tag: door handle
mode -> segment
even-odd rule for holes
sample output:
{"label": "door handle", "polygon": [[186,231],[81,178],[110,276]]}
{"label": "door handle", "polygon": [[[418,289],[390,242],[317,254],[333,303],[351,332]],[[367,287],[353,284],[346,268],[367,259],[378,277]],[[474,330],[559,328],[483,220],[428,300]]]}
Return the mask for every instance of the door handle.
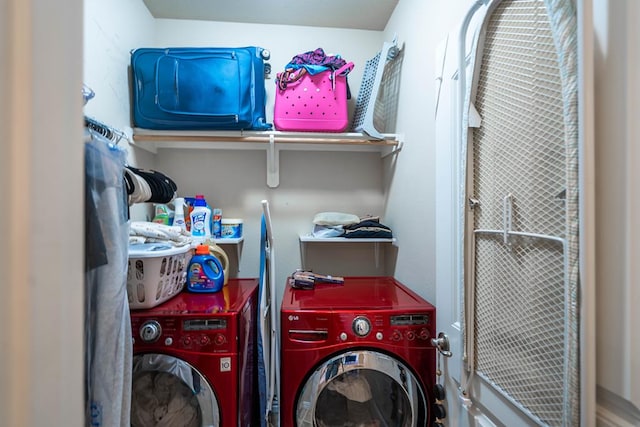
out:
{"label": "door handle", "polygon": [[439,353],[446,357],[452,357],[452,353],[450,350],[450,346],[448,336],[444,332],[440,332],[437,338],[431,338],[431,344],[436,347]]}

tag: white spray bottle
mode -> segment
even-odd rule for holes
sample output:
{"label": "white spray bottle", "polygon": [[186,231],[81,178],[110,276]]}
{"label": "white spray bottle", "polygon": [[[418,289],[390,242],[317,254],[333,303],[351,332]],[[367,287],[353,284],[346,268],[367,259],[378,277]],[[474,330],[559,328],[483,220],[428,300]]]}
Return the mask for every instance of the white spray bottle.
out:
{"label": "white spray bottle", "polygon": [[179,229],[186,231],[186,225],[184,213],[184,202],[185,202],[184,198],[175,198],[174,202],[175,206],[175,211],[173,225],[181,228]]}

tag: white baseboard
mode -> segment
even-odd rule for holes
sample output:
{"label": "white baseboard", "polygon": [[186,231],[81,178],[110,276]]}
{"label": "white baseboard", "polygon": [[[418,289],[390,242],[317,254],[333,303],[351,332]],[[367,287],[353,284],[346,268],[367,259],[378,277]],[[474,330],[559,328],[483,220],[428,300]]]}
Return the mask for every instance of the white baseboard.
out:
{"label": "white baseboard", "polygon": [[598,386],[597,395],[596,422],[596,427],[640,427],[640,410],[626,400],[617,395],[606,390]]}

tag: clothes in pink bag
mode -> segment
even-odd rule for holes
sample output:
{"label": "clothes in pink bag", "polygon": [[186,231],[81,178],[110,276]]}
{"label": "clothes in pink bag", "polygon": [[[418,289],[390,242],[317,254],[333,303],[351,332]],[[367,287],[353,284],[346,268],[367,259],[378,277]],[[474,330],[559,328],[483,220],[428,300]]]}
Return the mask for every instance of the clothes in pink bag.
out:
{"label": "clothes in pink bag", "polygon": [[277,130],[288,131],[315,132],[343,132],[347,129],[349,124],[347,98],[347,75],[353,68],[354,64],[350,62],[335,70],[327,70],[311,75],[304,67],[296,69],[288,69],[278,75],[274,111],[274,125]]}

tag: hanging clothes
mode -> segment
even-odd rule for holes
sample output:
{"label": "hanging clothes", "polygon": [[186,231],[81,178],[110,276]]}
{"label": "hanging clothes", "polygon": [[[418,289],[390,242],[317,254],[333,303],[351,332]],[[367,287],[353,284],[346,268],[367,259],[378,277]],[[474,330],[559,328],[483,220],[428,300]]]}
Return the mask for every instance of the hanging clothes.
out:
{"label": "hanging clothes", "polygon": [[85,145],[85,340],[85,366],[86,426],[130,426],[130,414],[132,355],[131,326],[126,287],[126,280],[128,257],[128,212],[127,197],[124,178],[125,152],[117,147],[103,135],[88,131],[91,138]]}
{"label": "hanging clothes", "polygon": [[168,203],[174,199],[177,195],[177,186],[171,178],[160,172],[148,169],[141,169],[130,166],[126,166],[124,170],[124,175],[126,182],[126,188],[129,199],[128,201],[129,205],[148,202],[155,203]]}

